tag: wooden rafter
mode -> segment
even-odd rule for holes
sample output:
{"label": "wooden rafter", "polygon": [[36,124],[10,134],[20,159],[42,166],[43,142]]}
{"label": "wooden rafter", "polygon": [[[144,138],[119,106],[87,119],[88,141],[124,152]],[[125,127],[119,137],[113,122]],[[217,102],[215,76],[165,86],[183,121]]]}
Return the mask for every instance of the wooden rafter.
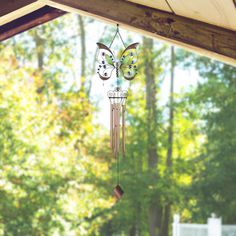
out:
{"label": "wooden rafter", "polygon": [[232,0],[234,4],[234,5],[236,9],[236,0]]}
{"label": "wooden rafter", "polygon": [[10,13],[18,10],[31,4],[35,2],[35,0],[12,0],[14,1],[10,0],[12,1],[1,1],[0,4],[1,8],[0,9],[0,17],[1,17]]}
{"label": "wooden rafter", "polygon": [[41,2],[34,0],[2,0],[4,1],[0,1],[0,26],[5,24],[9,22],[19,18],[40,8],[44,6],[45,6],[45,4]]}
{"label": "wooden rafter", "polygon": [[119,23],[134,30],[150,36],[159,38],[184,47],[207,56],[235,65],[236,65],[236,32],[202,22],[175,15],[171,13],[162,11],[123,0],[62,0],[54,0],[50,1],[46,0],[39,0],[43,3],[68,11],[72,11],[81,13],[102,19],[107,21]]}
{"label": "wooden rafter", "polygon": [[42,24],[58,17],[67,13],[63,11],[58,9],[53,8],[53,7],[46,6],[19,18],[8,23],[2,26],[0,26],[0,41],[2,41],[11,37],[17,34]]}

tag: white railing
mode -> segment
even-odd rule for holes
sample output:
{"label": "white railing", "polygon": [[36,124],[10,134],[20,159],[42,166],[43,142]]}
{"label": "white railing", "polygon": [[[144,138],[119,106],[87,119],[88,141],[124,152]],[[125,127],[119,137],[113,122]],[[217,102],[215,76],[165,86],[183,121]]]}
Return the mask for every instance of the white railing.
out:
{"label": "white railing", "polygon": [[180,230],[178,231],[180,231],[179,235],[182,236],[208,236],[208,229],[207,225],[199,224],[200,225],[196,224],[181,224],[180,226]]}
{"label": "white railing", "polygon": [[234,225],[223,225],[222,228],[222,236],[236,236],[236,226]]}
{"label": "white railing", "polygon": [[236,236],[236,225],[222,225],[222,221],[221,218],[217,218],[213,217],[208,219],[207,224],[186,224],[180,223],[180,216],[178,215],[174,215],[174,219],[173,226],[172,235],[175,236]]}

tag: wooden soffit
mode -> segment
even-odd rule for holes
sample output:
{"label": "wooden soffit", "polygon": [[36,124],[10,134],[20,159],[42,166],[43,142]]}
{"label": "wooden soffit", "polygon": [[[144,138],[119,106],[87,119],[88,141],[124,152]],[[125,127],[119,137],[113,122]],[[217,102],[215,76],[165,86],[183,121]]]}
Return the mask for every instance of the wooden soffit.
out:
{"label": "wooden soffit", "polygon": [[[172,12],[164,11],[144,5],[141,5],[133,2],[122,0],[75,0],[55,0],[51,1],[45,0],[40,1],[46,4],[67,11],[88,15],[113,23],[118,23],[122,26],[145,35],[164,40],[201,54],[236,66],[236,31],[227,29],[203,22],[174,14]],[[162,7],[164,8],[167,6],[163,4]]]}
{"label": "wooden soffit", "polygon": [[17,34],[25,31],[49,21],[65,14],[66,12],[62,11],[62,10],[47,6],[43,3],[38,1],[30,0],[8,0],[6,1],[0,1],[0,41],[7,39]]}
{"label": "wooden soffit", "polygon": [[[234,18],[234,0],[224,0],[225,8],[221,16],[216,17],[216,13],[212,13],[213,9],[209,2],[214,2],[215,8],[220,15],[221,0],[148,0],[53,0],[40,0],[36,1],[30,0],[8,0],[0,2],[0,35],[6,34],[7,24],[12,33],[16,28],[15,33],[8,34],[8,38],[16,33],[21,32],[34,25],[40,24],[50,20],[49,14],[43,19],[37,11],[45,12],[40,9],[50,6],[50,12],[52,9],[51,19],[63,14],[65,11],[78,13],[91,16],[112,23],[118,23],[122,26],[145,35],[160,39],[186,48],[193,51],[222,61],[236,66],[236,31],[235,29],[236,23],[229,20]],[[192,8],[188,11],[190,7],[190,2],[197,5],[194,12]],[[27,25],[27,21],[33,20],[32,24]],[[27,15],[30,17],[25,20],[21,19]],[[56,9],[63,10],[55,13]],[[0,40],[6,38],[0,36]],[[228,2],[231,1],[231,6]],[[228,12],[229,16],[226,16]]]}

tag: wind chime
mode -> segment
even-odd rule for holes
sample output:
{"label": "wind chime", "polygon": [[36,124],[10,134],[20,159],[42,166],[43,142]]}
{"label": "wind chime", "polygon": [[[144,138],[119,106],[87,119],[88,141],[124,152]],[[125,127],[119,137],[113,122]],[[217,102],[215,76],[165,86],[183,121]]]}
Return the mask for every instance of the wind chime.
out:
{"label": "wind chime", "polygon": [[[121,81],[120,81],[122,77],[127,80],[133,80],[137,73],[137,47],[140,43],[134,43],[126,46],[123,40],[119,31],[119,25],[117,25],[117,29],[115,34],[109,46],[109,47],[101,43],[97,43],[99,50],[97,57],[98,65],[97,72],[100,78],[104,81],[110,79],[115,71],[116,77],[116,82],[115,89],[108,91],[108,97],[110,101],[110,145],[115,159],[117,163],[117,184],[113,191],[115,196],[118,200],[123,196],[124,192],[121,187],[119,181],[119,168],[120,154],[121,152],[124,159],[125,155],[125,122],[126,100],[128,96],[128,91],[121,88]],[[116,57],[111,48],[114,40],[118,35],[125,49],[117,53],[118,54]]]}

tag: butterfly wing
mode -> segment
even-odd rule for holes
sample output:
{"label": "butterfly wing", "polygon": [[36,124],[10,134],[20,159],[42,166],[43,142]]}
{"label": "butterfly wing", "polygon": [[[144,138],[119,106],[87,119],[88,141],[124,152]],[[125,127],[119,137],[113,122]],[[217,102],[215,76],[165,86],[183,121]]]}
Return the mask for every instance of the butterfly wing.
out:
{"label": "butterfly wing", "polygon": [[137,60],[137,50],[136,50],[139,43],[134,43],[130,45],[123,51],[123,52],[120,59],[120,69],[123,74],[124,78],[128,80],[130,80],[134,79],[137,73],[137,64],[136,66]]}
{"label": "butterfly wing", "polygon": [[105,45],[101,43],[97,43],[99,50],[97,57],[98,66],[97,68],[97,72],[99,76],[102,80],[106,80],[110,78],[114,69],[115,69],[115,58],[111,50]]}

